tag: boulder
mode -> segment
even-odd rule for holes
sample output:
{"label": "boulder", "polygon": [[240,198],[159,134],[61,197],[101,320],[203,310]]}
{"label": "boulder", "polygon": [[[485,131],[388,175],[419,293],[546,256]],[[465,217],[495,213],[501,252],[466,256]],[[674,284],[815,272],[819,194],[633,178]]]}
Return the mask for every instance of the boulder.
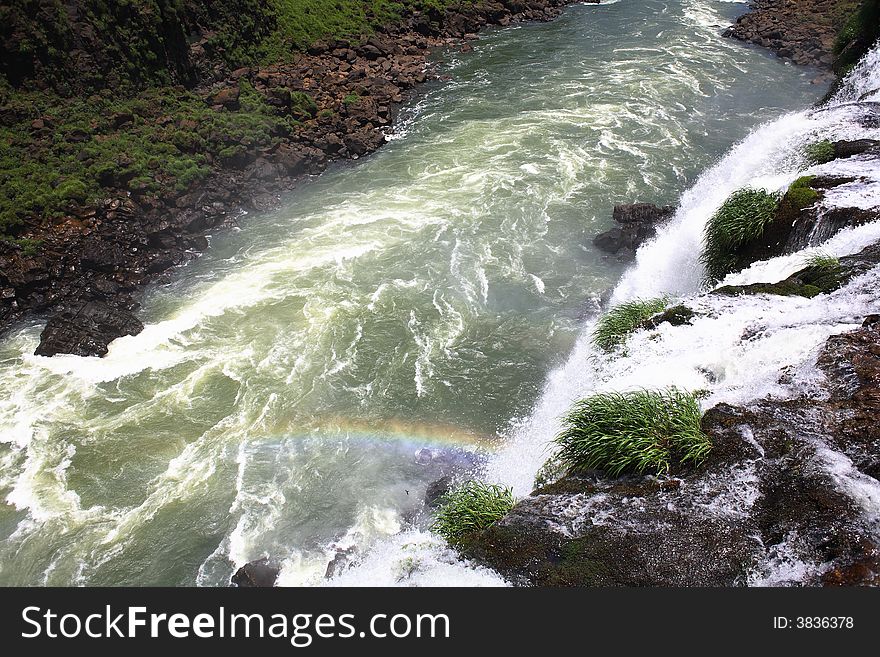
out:
{"label": "boulder", "polygon": [[268,558],[263,558],[248,563],[238,569],[231,579],[231,583],[235,586],[244,588],[267,587],[274,587],[281,569],[269,562]]}
{"label": "boulder", "polygon": [[81,356],[102,356],[107,353],[109,343],[121,336],[138,334],[143,328],[143,324],[129,311],[97,301],[90,301],[78,305],[68,306],[49,319],[40,337],[40,343],[34,354],[38,356],[53,356],[57,354],[71,354]]}
{"label": "boulder", "polygon": [[636,250],[642,243],[654,236],[658,225],[673,215],[675,208],[671,206],[659,207],[653,204],[645,203],[615,205],[613,212],[613,219],[618,225],[601,233],[594,238],[593,243],[599,249],[626,259],[632,258]]}

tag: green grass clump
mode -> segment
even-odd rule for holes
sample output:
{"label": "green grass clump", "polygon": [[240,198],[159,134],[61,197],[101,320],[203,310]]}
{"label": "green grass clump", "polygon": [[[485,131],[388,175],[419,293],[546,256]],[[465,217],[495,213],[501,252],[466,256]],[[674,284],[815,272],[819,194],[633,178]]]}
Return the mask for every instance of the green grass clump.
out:
{"label": "green grass clump", "polygon": [[637,328],[640,323],[654,315],[664,311],[668,302],[666,297],[650,299],[638,299],[617,305],[604,314],[599,320],[592,336],[593,343],[596,347],[605,351],[610,351],[623,344],[629,335]]}
{"label": "green grass clump", "polygon": [[817,252],[807,256],[804,260],[803,265],[814,269],[829,272],[837,272],[841,267],[839,258],[823,252]]}
{"label": "green grass clump", "polygon": [[351,105],[356,103],[360,101],[360,96],[355,93],[349,93],[343,100],[344,105]]}
{"label": "green grass clump", "polygon": [[511,489],[475,481],[471,481],[447,493],[441,499],[441,505],[431,529],[454,545],[460,541],[467,534],[487,528],[502,518],[513,508],[515,501]]}
{"label": "green grass clump", "polygon": [[773,221],[779,202],[779,196],[760,189],[744,188],[733,193],[712,216],[706,226],[704,233],[704,247],[700,259],[705,266],[707,281],[711,283],[718,281],[737,268],[739,251],[760,237],[769,223]]}
{"label": "green grass clump", "polygon": [[611,476],[618,476],[625,473],[668,472],[673,463],[698,464],[707,456],[712,446],[709,438],[700,427],[701,413],[696,395],[673,388],[658,391],[642,390],[623,393],[601,393],[578,401],[562,419],[564,427],[555,440],[559,447],[558,459],[572,471],[600,470]]}
{"label": "green grass clump", "polygon": [[835,152],[833,144],[830,140],[821,140],[807,145],[804,149],[804,155],[809,162],[815,164],[823,164],[835,159]]}

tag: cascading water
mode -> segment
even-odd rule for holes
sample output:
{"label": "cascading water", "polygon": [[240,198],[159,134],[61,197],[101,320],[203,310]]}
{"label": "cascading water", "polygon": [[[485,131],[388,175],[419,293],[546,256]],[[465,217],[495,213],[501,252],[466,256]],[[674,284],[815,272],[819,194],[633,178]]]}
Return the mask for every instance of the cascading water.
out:
{"label": "cascading water", "polygon": [[[675,216],[654,240],[640,248],[636,261],[612,292],[611,305],[632,299],[670,295],[683,301],[700,316],[689,325],[638,332],[628,341],[626,354],[611,358],[591,346],[592,321],[587,323],[568,362],[551,374],[536,411],[516,429],[507,445],[487,462],[482,478],[511,486],[518,495],[527,495],[533,487],[534,475],[551,454],[551,441],[560,428],[559,419],[575,399],[596,392],[677,386],[683,389],[708,391],[704,409],[721,402],[739,404],[770,395],[782,399],[821,394],[815,383],[823,377],[814,367],[817,353],[828,336],[857,328],[865,316],[880,311],[880,267],[858,277],[836,292],[813,298],[770,296],[731,297],[705,294],[699,257],[703,231],[709,217],[734,190],[747,186],[783,191],[795,178],[804,175],[842,176],[856,179],[831,190],[822,198],[820,211],[845,207],[880,208],[880,157],[871,154],[814,166],[805,161],[804,146],[817,140],[880,139],[877,101],[880,96],[880,45],[867,55],[826,106],[785,116],[758,128],[683,194]],[[334,580],[342,584],[392,583],[401,580],[400,573],[380,574],[389,562],[407,563],[410,571],[424,571],[404,578],[403,582],[436,581],[427,574],[448,556],[429,538],[415,532],[386,544],[356,568]],[[820,245],[757,263],[743,271],[729,275],[720,285],[779,282],[805,266],[810,255],[845,256],[880,241],[880,221],[842,230]],[[862,508],[866,522],[880,530],[880,482],[855,470],[847,457],[822,444],[817,458],[834,482]],[[718,482],[705,503],[718,514],[746,512],[759,495],[754,478],[735,469],[727,486]],[[812,569],[782,544],[749,580],[755,586],[801,581]],[[480,569],[462,565],[459,581],[465,585],[481,575],[487,585],[503,583]],[[605,523],[589,506],[576,512]],[[405,554],[420,546],[420,558]],[[780,383],[782,370],[791,374]]]}
{"label": "cascading water", "polygon": [[[824,336],[849,326],[873,304],[863,280],[825,298],[738,301],[693,297],[708,313],[690,327],[662,329],[657,340],[636,335],[626,358],[608,362],[591,352],[584,317],[595,314],[601,294],[617,281],[624,267],[589,248],[590,237],[608,226],[613,203],[640,200],[669,203],[754,125],[811,102],[822,92],[808,82],[813,75],[719,35],[738,9],[714,0],[650,0],[572,7],[556,22],[491,32],[467,55],[447,54],[454,82],[431,90],[406,109],[396,138],[376,155],[303,185],[277,213],[245,219],[241,232],[215,237],[211,251],[171,284],[151,290],[144,300],[147,327],[140,335],[114,341],[106,359],[32,357],[40,326],[27,325],[0,344],[0,495],[0,582],[11,584],[225,584],[237,566],[266,554],[282,564],[281,584],[504,584],[493,572],[464,563],[426,528],[423,494],[437,477],[482,462],[481,475],[526,493],[569,401],[592,390],[674,383],[711,390],[710,402],[781,391],[773,374],[785,365],[803,366]],[[799,144],[813,137],[876,137],[876,129],[859,126],[860,100],[871,99],[873,68],[862,66],[828,110],[789,115],[756,131],[689,187],[670,226],[642,250],[613,293],[614,301],[661,292],[690,297],[700,290],[697,256],[703,223],[730,191],[748,183],[780,188],[800,173]],[[874,226],[835,235],[822,249],[843,254],[873,239]],[[739,277],[783,275],[798,267],[797,255],[757,264]],[[329,559],[348,550],[356,563],[329,581],[323,577]],[[760,325],[762,338],[745,344],[739,340],[746,325]],[[869,180],[848,191],[861,196],[877,193]]]}

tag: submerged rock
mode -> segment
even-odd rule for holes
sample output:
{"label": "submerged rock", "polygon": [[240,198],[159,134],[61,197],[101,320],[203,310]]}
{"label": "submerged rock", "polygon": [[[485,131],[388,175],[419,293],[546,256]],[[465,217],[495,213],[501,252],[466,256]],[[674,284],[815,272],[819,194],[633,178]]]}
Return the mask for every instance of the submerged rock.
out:
{"label": "submerged rock", "polygon": [[235,586],[244,588],[261,587],[274,587],[281,569],[276,566],[271,564],[267,558],[262,558],[248,563],[238,569],[231,579],[231,583]]}
{"label": "submerged rock", "polygon": [[51,356],[61,353],[82,356],[102,356],[107,353],[109,343],[121,336],[138,334],[144,327],[140,320],[127,310],[111,306],[99,301],[92,301],[64,309],[49,320],[40,337],[40,343],[35,352],[39,356]]}
{"label": "submerged rock", "polygon": [[880,493],[880,434],[875,423],[880,407],[880,317],[872,316],[856,331],[829,338],[818,358],[818,367],[827,375],[826,396],[789,400],[763,399],[742,407],[721,404],[707,411],[701,423],[715,445],[707,461],[696,470],[672,472],[668,478],[633,476],[613,479],[594,473],[568,475],[519,502],[500,523],[466,538],[463,553],[522,584],[553,585],[723,586],[753,584],[855,585],[876,583],[880,577],[880,560],[870,500]]}
{"label": "submerged rock", "polygon": [[597,248],[624,258],[631,258],[642,243],[654,236],[658,225],[672,216],[675,208],[671,206],[660,207],[649,203],[628,204],[616,205],[613,211],[613,219],[618,225],[594,237],[593,243]]}

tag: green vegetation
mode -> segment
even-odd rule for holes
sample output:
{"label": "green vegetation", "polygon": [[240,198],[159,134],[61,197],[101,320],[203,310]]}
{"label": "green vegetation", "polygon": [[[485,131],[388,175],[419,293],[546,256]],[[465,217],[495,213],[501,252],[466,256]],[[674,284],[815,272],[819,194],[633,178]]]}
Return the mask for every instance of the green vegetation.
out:
{"label": "green vegetation", "polygon": [[859,60],[880,37],[880,0],[863,0],[859,2],[852,2],[842,3],[842,15],[839,22],[842,26],[837,35],[833,48],[833,52],[835,56],[834,69],[840,78],[848,74]]}
{"label": "green vegetation", "polygon": [[816,176],[804,176],[795,180],[789,187],[781,199],[775,217],[776,222],[793,225],[798,216],[802,210],[809,207],[819,200],[820,193],[811,187]]}
{"label": "green vegetation", "polygon": [[804,149],[804,154],[809,163],[816,164],[823,164],[835,159],[835,150],[832,142],[828,140],[821,140],[807,145]]}
{"label": "green vegetation", "polygon": [[593,343],[596,347],[605,351],[611,351],[624,343],[629,335],[644,321],[655,315],[664,311],[668,302],[666,297],[651,299],[638,299],[617,305],[604,314],[599,320],[592,336]]}
{"label": "green vegetation", "polygon": [[267,3],[274,15],[276,28],[261,46],[262,57],[269,61],[276,61],[288,57],[292,51],[304,49],[318,40],[349,38],[372,33],[377,27],[389,24],[414,11],[428,12],[437,16],[447,8],[470,5],[474,0],[357,0],[342,2],[335,0],[271,0]]}
{"label": "green vegetation", "polygon": [[454,546],[467,534],[487,528],[502,518],[513,508],[515,501],[511,489],[475,481],[472,481],[447,493],[441,500],[440,509],[432,526],[433,530]]}
{"label": "green vegetation", "polygon": [[712,216],[706,226],[704,236],[704,248],[700,258],[705,267],[707,281],[711,283],[718,281],[737,268],[739,251],[756,240],[762,235],[767,225],[772,222],[779,203],[779,197],[764,190],[745,188],[733,193]]}
{"label": "green vegetation", "polygon": [[546,461],[537,472],[534,479],[534,488],[540,488],[546,486],[555,482],[565,475],[567,471],[567,467],[557,456],[553,456]]}
{"label": "green vegetation", "polygon": [[343,100],[344,105],[351,105],[356,103],[360,101],[360,96],[355,93],[349,93]]}
{"label": "green vegetation", "polygon": [[108,92],[84,98],[63,99],[51,94],[31,92],[0,93],[0,109],[5,117],[14,117],[0,125],[0,235],[9,232],[33,216],[54,217],[73,207],[101,198],[102,188],[117,186],[139,194],[173,191],[180,194],[211,171],[208,156],[213,153],[222,157],[245,152],[252,147],[273,145],[281,134],[289,133],[297,123],[292,115],[280,115],[245,81],[240,82],[239,110],[214,109],[198,96],[181,88],[146,91],[123,100]]}
{"label": "green vegetation", "polygon": [[807,256],[804,261],[804,266],[819,270],[832,271],[836,271],[841,267],[839,259],[835,256],[819,251]]}
{"label": "green vegetation", "polygon": [[673,388],[660,391],[643,390],[624,393],[602,393],[580,400],[563,418],[564,429],[555,439],[560,448],[558,459],[572,471],[600,470],[611,476],[618,476],[624,473],[667,472],[674,463],[699,464],[711,450],[711,441],[700,427],[701,413],[696,395]]}
{"label": "green vegetation", "polygon": [[810,206],[818,200],[820,196],[818,192],[811,187],[815,179],[815,176],[803,176],[796,179],[789,187],[785,194],[784,199],[800,209]]}

